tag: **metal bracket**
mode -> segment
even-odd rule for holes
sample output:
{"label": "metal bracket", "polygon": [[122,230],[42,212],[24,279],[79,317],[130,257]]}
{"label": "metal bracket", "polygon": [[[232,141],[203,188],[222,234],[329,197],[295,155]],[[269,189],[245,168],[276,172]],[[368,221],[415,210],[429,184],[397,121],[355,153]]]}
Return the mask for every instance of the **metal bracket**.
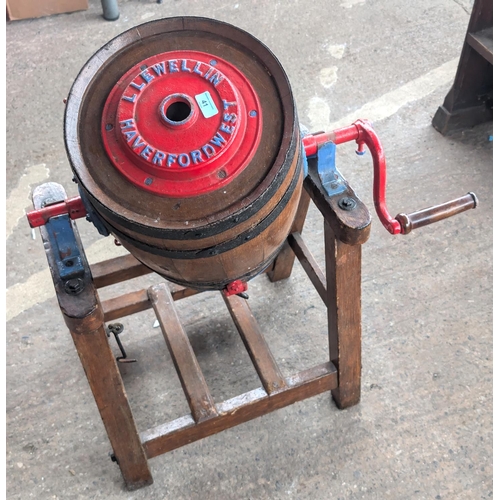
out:
{"label": "metal bracket", "polygon": [[347,186],[346,181],[336,167],[336,161],[335,157],[336,151],[336,144],[330,141],[328,141],[318,146],[317,157],[317,169],[320,181],[328,196],[332,196],[340,194],[347,190]]}
{"label": "metal bracket", "polygon": [[123,363],[132,363],[138,361],[135,359],[126,357],[128,356],[119,338],[119,334],[123,332],[124,328],[122,323],[112,323],[107,326],[106,331],[107,336],[110,337],[111,332],[114,336],[116,341],[122,355],[123,356],[116,357],[116,361]]}
{"label": "metal bracket", "polygon": [[94,225],[98,231],[100,235],[107,237],[110,233],[104,223],[101,217],[97,213],[88,199],[84,191],[78,183],[78,188],[79,194],[87,212],[86,216],[86,220]]}
{"label": "metal bracket", "polygon": [[60,278],[67,284],[70,283],[76,286],[65,287],[68,293],[76,294],[81,291],[78,286],[78,279],[84,277],[84,268],[81,256],[74,233],[69,215],[60,215],[55,217],[50,218],[45,225],[50,243],[51,247],[55,250],[54,255],[55,261]]}

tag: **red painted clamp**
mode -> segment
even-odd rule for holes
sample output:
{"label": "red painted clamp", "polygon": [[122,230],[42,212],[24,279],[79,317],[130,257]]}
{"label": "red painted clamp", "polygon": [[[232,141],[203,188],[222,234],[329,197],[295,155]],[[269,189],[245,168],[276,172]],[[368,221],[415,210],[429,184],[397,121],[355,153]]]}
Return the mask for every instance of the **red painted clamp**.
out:
{"label": "red painted clamp", "polygon": [[30,225],[33,228],[39,227],[45,225],[50,218],[61,215],[68,214],[71,219],[78,219],[86,216],[87,212],[82,200],[80,196],[76,196],[54,204],[46,206],[40,209],[31,211],[26,214]]}

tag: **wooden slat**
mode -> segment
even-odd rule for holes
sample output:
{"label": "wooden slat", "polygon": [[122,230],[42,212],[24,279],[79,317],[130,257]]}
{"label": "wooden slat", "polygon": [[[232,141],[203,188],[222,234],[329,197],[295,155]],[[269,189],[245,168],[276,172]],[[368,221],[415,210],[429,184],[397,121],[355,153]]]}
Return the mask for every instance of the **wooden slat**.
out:
{"label": "wooden slat", "polygon": [[[105,321],[110,321],[143,311],[152,307],[146,288],[140,290],[125,294],[108,300],[102,301],[102,305]],[[199,293],[201,291],[170,284],[172,297],[174,301],[182,299]]]}
{"label": "wooden slat", "polygon": [[358,403],[360,398],[361,376],[361,245],[348,245],[338,240],[334,232],[325,219],[325,246],[327,290],[328,327],[330,359],[337,367],[339,380],[337,389],[331,393],[336,403],[340,409],[349,407]]}
{"label": "wooden slat", "polygon": [[97,263],[90,266],[93,278],[94,284],[96,288],[100,288],[128,280],[140,276],[152,273],[153,271],[139,262],[136,258],[129,254]]}
{"label": "wooden slat", "polygon": [[174,301],[175,301],[195,295],[202,292],[202,290],[196,290],[191,288],[187,288],[173,283],[169,283],[169,287]]}
{"label": "wooden slat", "polygon": [[[275,282],[284,279],[288,278],[291,274],[293,267],[295,256],[289,244],[285,240],[285,242],[277,257],[274,259],[272,267],[268,272],[268,276],[271,282]],[[310,202],[310,197],[306,190],[302,186],[301,196],[297,210],[290,232],[296,232],[301,233],[305,222]]]}
{"label": "wooden slat", "polygon": [[246,299],[234,295],[227,297],[221,293],[236,326],[267,394],[272,394],[286,388],[286,383],[272,354],[247,303]]}
{"label": "wooden slat", "polygon": [[166,284],[162,283],[149,288],[148,295],[152,304],[180,380],[195,422],[202,422],[218,415],[215,405],[189,340],[179,320],[172,296]]}
{"label": "wooden slat", "polygon": [[168,423],[141,433],[141,439],[148,458],[152,458],[192,442],[217,433],[223,430],[240,424],[326,391],[335,389],[337,385],[337,374],[335,366],[330,362],[323,364],[299,373],[292,377],[286,379],[287,389],[269,395],[261,388],[246,393],[216,405],[219,416],[215,418],[196,424],[191,416],[185,416]]}
{"label": "wooden slat", "polygon": [[467,33],[467,43],[486,60],[493,65],[493,28],[488,28],[481,31],[474,33]]}
{"label": "wooden slat", "polygon": [[143,289],[141,290],[122,295],[118,297],[102,301],[102,306],[104,314],[104,320],[107,322],[146,310],[152,307],[147,291],[148,290]]}
{"label": "wooden slat", "polygon": [[288,238],[288,242],[315,288],[326,306],[327,301],[326,282],[326,277],[307,247],[300,233],[291,233]]}

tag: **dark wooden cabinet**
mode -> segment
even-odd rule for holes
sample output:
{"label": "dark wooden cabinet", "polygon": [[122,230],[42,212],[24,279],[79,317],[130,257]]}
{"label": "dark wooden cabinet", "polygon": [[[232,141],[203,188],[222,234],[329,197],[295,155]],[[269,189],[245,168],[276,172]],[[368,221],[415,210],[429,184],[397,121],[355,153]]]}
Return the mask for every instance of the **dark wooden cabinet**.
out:
{"label": "dark wooden cabinet", "polygon": [[443,103],[438,109],[431,124],[444,136],[461,129],[474,126],[493,119],[493,0],[475,0],[454,82]]}

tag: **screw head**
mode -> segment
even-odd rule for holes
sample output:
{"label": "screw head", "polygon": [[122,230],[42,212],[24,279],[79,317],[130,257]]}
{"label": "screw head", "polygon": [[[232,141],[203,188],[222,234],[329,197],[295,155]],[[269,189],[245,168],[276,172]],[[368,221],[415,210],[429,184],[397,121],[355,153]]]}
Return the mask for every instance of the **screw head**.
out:
{"label": "screw head", "polygon": [[70,294],[71,295],[77,295],[83,291],[84,287],[84,283],[82,279],[80,278],[74,278],[67,281],[66,281],[64,286],[65,288],[66,293]]}
{"label": "screw head", "polygon": [[345,197],[341,199],[340,199],[338,203],[338,205],[342,210],[349,211],[353,210],[357,205],[357,201],[350,197]]}

